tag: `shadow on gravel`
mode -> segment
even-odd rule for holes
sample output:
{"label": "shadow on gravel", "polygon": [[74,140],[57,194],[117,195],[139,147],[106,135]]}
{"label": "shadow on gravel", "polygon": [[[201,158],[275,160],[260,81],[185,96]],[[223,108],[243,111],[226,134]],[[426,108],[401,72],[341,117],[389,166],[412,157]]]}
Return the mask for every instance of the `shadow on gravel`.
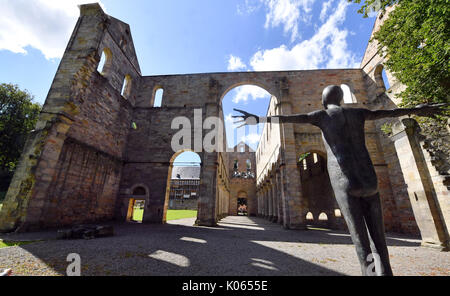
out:
{"label": "shadow on gravel", "polygon": [[[249,223],[240,225],[261,228],[265,230],[236,227],[239,223],[222,221],[217,228],[195,227],[178,224],[153,225],[149,224],[114,224],[116,236],[90,240],[49,240],[43,243],[24,245],[19,247],[35,256],[60,274],[65,276],[68,263],[66,260],[69,253],[78,253],[81,258],[81,275],[127,275],[228,276],[269,276],[292,275],[343,275],[337,272],[258,243],[262,241],[322,244],[351,244],[350,236],[344,232],[307,230],[303,231],[284,230],[280,226],[258,218],[251,218]],[[389,238],[389,246],[415,246],[418,244]],[[40,235],[50,238],[53,233],[47,232]],[[6,249],[0,249],[0,262],[3,254]],[[32,236],[38,237],[38,234],[28,234]],[[359,266],[355,259],[354,266]]]}

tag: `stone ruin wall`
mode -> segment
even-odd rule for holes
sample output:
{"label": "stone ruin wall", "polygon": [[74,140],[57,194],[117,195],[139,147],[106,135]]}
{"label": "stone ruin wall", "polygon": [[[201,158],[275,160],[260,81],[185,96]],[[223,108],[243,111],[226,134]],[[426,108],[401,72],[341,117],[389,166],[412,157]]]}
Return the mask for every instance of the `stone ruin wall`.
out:
{"label": "stone ruin wall", "polygon": [[[71,224],[79,222],[110,220],[114,217],[115,202],[121,176],[122,160],[132,115],[132,105],[135,99],[132,91],[126,99],[120,95],[121,82],[120,78],[127,74],[133,76],[133,82],[138,86],[140,75],[139,70],[128,25],[99,12],[97,5],[84,5],[80,8],[81,14],[57,72],[35,129],[28,140],[17,171],[9,189],[0,217],[0,229],[5,231],[20,227],[23,231]],[[113,52],[114,57],[105,77],[96,71],[104,47],[108,47]]]}

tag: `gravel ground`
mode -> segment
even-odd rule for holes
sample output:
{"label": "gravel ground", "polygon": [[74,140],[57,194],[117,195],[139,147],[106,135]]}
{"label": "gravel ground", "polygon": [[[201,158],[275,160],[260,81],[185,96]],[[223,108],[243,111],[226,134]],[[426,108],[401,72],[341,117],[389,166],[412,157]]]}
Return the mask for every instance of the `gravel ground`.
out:
{"label": "gravel ground", "polygon": [[[284,230],[280,226],[258,218],[236,217],[227,217],[221,221],[217,228],[193,227],[194,218],[171,221],[165,225],[129,224],[115,224],[115,237],[87,240],[55,240],[55,231],[48,232],[6,235],[0,235],[1,240],[45,240],[37,243],[0,249],[0,270],[12,267],[14,275],[65,275],[68,264],[66,260],[68,254],[77,252],[81,257],[81,275],[87,275],[217,275],[232,276],[249,275],[253,276],[266,275],[361,275],[355,251],[349,235],[345,232],[320,230]],[[392,267],[395,275],[450,275],[450,253],[427,248],[420,247],[420,240],[398,235],[387,235]]]}

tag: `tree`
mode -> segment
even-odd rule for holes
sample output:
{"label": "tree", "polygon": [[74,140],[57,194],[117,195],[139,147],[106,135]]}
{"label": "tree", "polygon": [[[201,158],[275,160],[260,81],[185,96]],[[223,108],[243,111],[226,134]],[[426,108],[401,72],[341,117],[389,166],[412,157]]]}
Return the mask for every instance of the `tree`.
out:
{"label": "tree", "polygon": [[0,171],[12,173],[17,164],[25,143],[28,134],[34,127],[38,118],[41,108],[39,104],[33,102],[33,96],[26,91],[20,90],[17,85],[9,84],[0,84]]}
{"label": "tree", "polygon": [[[379,54],[386,57],[385,66],[407,88],[398,95],[402,98],[402,106],[412,106],[422,103],[428,103],[449,102],[449,95],[450,77],[449,73],[450,57],[450,8],[448,0],[366,0],[359,11],[366,17],[375,9],[384,10],[388,6],[396,4],[395,8],[380,28],[374,35],[379,44]],[[360,4],[361,0],[353,0],[353,2]]]}
{"label": "tree", "polygon": [[[450,80],[449,74],[450,54],[450,9],[449,0],[365,0],[359,12],[365,17],[377,10],[384,14],[387,7],[395,4],[395,9],[389,12],[389,16],[374,35],[374,39],[378,42],[378,51],[381,56],[387,56],[384,64],[389,71],[396,77],[399,82],[406,86],[405,90],[397,95],[402,99],[402,106],[412,106],[422,103],[448,103]],[[426,118],[416,118],[422,129],[425,145],[432,156],[435,167],[442,174],[447,176],[450,172],[450,136],[447,129],[448,116],[436,116],[436,119]],[[347,0],[350,2],[361,3],[361,0]]]}
{"label": "tree", "polygon": [[[364,18],[367,18],[370,14],[378,12],[379,10],[383,10],[383,11],[387,8],[385,7],[391,6],[398,2],[398,0],[365,0],[358,12],[359,13],[363,14]],[[361,0],[348,0],[348,2],[361,3]]]}

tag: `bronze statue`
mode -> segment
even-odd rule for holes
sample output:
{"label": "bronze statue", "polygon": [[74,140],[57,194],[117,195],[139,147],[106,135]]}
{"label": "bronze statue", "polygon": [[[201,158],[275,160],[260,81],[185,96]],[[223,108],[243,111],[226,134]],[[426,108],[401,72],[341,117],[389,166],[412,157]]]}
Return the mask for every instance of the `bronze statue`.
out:
{"label": "bronze statue", "polygon": [[327,153],[327,166],[331,182],[336,199],[349,229],[360,263],[363,275],[371,275],[372,258],[379,258],[378,267],[376,271],[377,275],[392,275],[385,235],[381,203],[378,188],[378,182],[374,167],[365,144],[365,137],[364,126],[366,120],[375,120],[387,117],[396,117],[413,114],[424,116],[431,116],[437,112],[445,111],[441,107],[447,104],[427,105],[420,105],[415,108],[373,111],[361,108],[348,108],[340,106],[343,99],[343,90],[338,86],[332,85],[323,89],[322,102],[325,109],[305,114],[285,115],[266,117],[259,117],[244,111],[233,109],[244,115],[232,117],[243,119],[234,123],[244,123],[239,127],[266,122],[271,123],[273,118],[277,118],[276,123],[308,123],[316,126],[321,129]]}

